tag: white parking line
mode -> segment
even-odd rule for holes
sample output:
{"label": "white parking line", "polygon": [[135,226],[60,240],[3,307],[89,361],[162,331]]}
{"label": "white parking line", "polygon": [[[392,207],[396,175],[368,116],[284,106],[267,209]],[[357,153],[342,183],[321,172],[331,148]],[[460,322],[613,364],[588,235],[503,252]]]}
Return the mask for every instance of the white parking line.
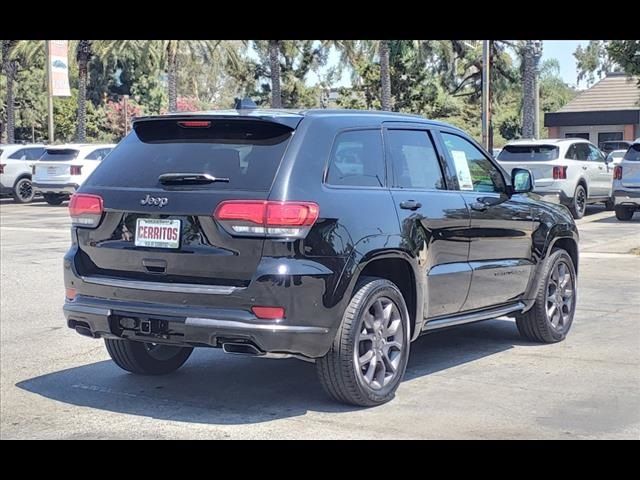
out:
{"label": "white parking line", "polygon": [[2,231],[16,231],[39,232],[48,232],[59,233],[63,232],[66,233],[67,229],[63,227],[59,228],[46,228],[24,227],[8,227],[2,226],[0,229]]}

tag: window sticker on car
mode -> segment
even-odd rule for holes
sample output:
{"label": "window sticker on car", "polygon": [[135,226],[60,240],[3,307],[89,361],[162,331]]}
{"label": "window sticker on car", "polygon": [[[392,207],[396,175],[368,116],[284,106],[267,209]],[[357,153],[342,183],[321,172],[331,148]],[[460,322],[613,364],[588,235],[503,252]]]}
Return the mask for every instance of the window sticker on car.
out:
{"label": "window sticker on car", "polygon": [[474,188],[470,171],[465,152],[458,150],[451,150],[451,152],[454,162],[460,187],[461,190],[474,190]]}

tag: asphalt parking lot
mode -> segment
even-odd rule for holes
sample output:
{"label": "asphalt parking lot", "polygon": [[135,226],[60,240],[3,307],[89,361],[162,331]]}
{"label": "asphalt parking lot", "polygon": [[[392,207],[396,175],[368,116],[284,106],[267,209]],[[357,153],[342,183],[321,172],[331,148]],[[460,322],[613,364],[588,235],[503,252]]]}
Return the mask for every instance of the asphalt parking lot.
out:
{"label": "asphalt parking lot", "polygon": [[182,369],[166,377],[138,377],[124,373],[111,362],[101,341],[82,337],[67,328],[61,309],[63,298],[62,257],[70,241],[66,206],[52,207],[42,202],[19,206],[8,200],[0,200],[1,290],[0,305],[0,438],[262,438],[476,438],[640,438],[640,213],[630,222],[621,222],[598,206],[589,207],[588,215],[578,222],[581,234],[578,306],[572,330],[564,343],[540,346],[521,340],[513,322],[504,318],[426,335],[413,344],[408,371],[394,401],[374,409],[356,409],[333,403],[321,390],[313,365],[295,360],[265,360],[226,355],[218,350],[198,349]]}

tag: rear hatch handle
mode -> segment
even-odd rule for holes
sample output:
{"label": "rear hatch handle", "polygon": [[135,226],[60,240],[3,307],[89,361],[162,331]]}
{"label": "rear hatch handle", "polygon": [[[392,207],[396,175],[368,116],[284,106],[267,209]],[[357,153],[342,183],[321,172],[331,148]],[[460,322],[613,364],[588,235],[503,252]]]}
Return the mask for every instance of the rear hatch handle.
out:
{"label": "rear hatch handle", "polygon": [[224,182],[228,183],[231,179],[224,177],[216,177],[206,173],[164,173],[157,178],[159,182],[164,185],[197,185],[208,184],[216,182]]}

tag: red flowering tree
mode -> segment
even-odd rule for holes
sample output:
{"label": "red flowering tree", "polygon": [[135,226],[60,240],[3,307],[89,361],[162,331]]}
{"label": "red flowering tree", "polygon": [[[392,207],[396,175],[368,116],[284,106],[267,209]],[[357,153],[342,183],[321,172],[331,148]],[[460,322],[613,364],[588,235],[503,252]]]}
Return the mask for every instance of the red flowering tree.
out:
{"label": "red flowering tree", "polygon": [[[105,112],[106,116],[105,121],[105,128],[114,136],[119,139],[125,136],[125,115],[124,98],[121,98],[118,102],[108,101],[105,106]],[[129,128],[130,130],[132,118],[144,115],[143,107],[136,103],[133,99],[129,98],[127,102],[127,119]]]}

